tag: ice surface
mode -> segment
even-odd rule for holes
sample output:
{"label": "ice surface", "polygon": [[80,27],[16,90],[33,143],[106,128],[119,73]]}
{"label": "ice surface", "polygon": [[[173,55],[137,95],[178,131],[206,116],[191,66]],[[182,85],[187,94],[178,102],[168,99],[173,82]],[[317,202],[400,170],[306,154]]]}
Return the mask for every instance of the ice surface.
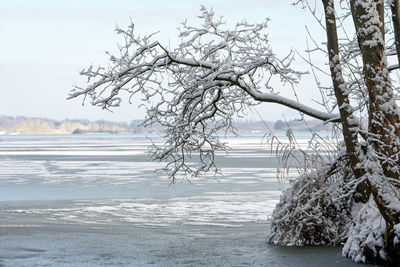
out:
{"label": "ice surface", "polygon": [[119,138],[105,138],[68,136],[58,139],[54,137],[16,137],[0,140],[0,266],[28,266],[39,265],[60,266],[97,266],[102,265],[125,266],[193,266],[198,265],[215,266],[250,265],[279,266],[320,266],[328,260],[334,266],[353,266],[352,262],[341,257],[340,248],[329,248],[289,249],[273,247],[265,243],[271,213],[280,196],[281,190],[287,186],[287,181],[279,182],[276,176],[277,160],[261,142],[261,137],[249,137],[229,140],[233,155],[219,155],[217,159],[224,175],[220,177],[207,176],[194,179],[192,184],[181,182],[169,187],[169,180],[161,173],[153,171],[162,165],[147,160],[145,152],[147,145],[146,138],[126,135]]}

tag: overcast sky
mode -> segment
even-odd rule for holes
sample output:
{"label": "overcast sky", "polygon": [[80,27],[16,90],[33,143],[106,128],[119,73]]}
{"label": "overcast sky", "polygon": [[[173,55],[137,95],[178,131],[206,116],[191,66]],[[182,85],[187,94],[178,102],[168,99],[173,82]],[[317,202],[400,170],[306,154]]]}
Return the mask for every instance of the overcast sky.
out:
{"label": "overcast sky", "polygon": [[[304,52],[305,46],[305,25],[314,23],[308,13],[290,4],[291,0],[248,0],[244,1],[222,0],[146,0],[63,0],[0,0],[0,111],[1,115],[45,117],[55,119],[75,118],[100,119],[119,121],[126,121],[143,118],[145,114],[137,108],[139,101],[131,105],[125,103],[113,113],[88,105],[82,106],[80,100],[65,100],[74,83],[81,86],[84,82],[77,72],[91,63],[95,65],[108,63],[105,51],[115,51],[118,38],[114,31],[115,24],[125,28],[131,18],[135,24],[137,32],[148,33],[160,31],[158,38],[173,45],[175,44],[178,24],[186,18],[195,21],[201,4],[213,8],[216,14],[224,16],[225,20],[232,24],[245,18],[250,22],[259,22],[267,17],[271,18],[269,35],[274,52],[284,55],[292,47]],[[257,107],[265,120],[281,119],[283,113],[290,117],[298,114],[268,103]],[[309,98],[317,96],[310,76],[298,90],[302,99],[311,104]],[[254,113],[248,118],[257,119]]]}

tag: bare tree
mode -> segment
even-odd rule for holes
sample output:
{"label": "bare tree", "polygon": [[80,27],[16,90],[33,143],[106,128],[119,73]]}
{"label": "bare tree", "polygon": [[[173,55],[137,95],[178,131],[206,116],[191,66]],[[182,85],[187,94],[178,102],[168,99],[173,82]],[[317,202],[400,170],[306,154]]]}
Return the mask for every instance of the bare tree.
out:
{"label": "bare tree", "polygon": [[[80,72],[89,79],[86,87],[75,87],[68,98],[89,97],[91,104],[106,109],[118,107],[122,101],[121,94],[126,91],[130,97],[141,94],[146,103],[147,115],[144,125],[159,124],[165,128],[165,143],[161,146],[153,146],[153,159],[166,161],[165,170],[174,181],[178,174],[193,176],[210,171],[219,172],[215,160],[215,151],[228,149],[218,135],[218,131],[234,132],[233,117],[245,115],[248,108],[261,102],[277,103],[328,123],[338,124],[342,132],[344,147],[339,149],[334,160],[312,173],[302,177],[281,202],[280,206],[286,213],[277,213],[275,223],[299,206],[290,195],[300,189],[315,190],[315,200],[311,205],[327,220],[317,225],[326,235],[320,238],[313,238],[318,234],[307,229],[297,235],[290,231],[282,232],[277,223],[273,224],[272,242],[276,244],[337,244],[347,238],[344,254],[359,262],[393,262],[400,258],[400,114],[396,101],[399,88],[400,37],[399,28],[399,0],[340,0],[317,0],[313,3],[303,0],[296,3],[308,9],[326,33],[325,48],[311,38],[316,48],[310,48],[310,55],[315,51],[327,54],[332,85],[325,87],[317,86],[322,95],[324,111],[311,108],[295,100],[281,96],[273,85],[277,82],[294,87],[305,72],[292,69],[293,52],[280,59],[273,53],[267,38],[267,21],[257,24],[241,21],[232,29],[227,29],[221,17],[217,19],[212,11],[201,8],[202,25],[198,26],[182,23],[179,37],[181,41],[177,48],[171,49],[154,40],[154,36],[135,36],[133,23],[125,30],[117,28],[117,33],[123,36],[124,42],[119,48],[119,56],[111,55],[108,67],[90,67]],[[345,216],[351,217],[350,209],[360,201],[363,206],[357,216],[341,222],[340,229],[345,229],[346,235],[333,238],[332,222],[328,223],[331,213],[340,214],[340,210],[346,210]],[[374,239],[382,242],[368,243],[366,234],[377,220],[383,221],[386,229],[376,232]],[[294,235],[298,242],[286,242],[283,235]],[[388,57],[397,57],[397,63],[388,66]],[[336,183],[328,182],[333,173],[337,175]],[[319,69],[310,62],[315,78]],[[314,236],[306,242],[299,242],[309,235]],[[329,203],[322,201],[321,196],[331,199]],[[364,117],[368,122],[367,128],[363,126]],[[192,158],[198,158],[197,164],[193,164]],[[342,199],[339,206],[334,199]],[[348,32],[349,24],[354,29]],[[374,217],[374,223],[367,220]]]}

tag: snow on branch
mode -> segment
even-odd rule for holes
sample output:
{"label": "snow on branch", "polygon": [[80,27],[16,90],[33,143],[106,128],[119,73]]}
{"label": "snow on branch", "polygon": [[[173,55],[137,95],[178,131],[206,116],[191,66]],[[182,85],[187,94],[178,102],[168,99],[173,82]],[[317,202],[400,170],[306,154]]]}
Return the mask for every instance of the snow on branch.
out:
{"label": "snow on branch", "polygon": [[[153,35],[142,37],[134,33],[133,23],[125,30],[117,28],[115,32],[123,36],[124,44],[119,47],[119,56],[110,55],[109,67],[90,67],[81,71],[81,75],[87,77],[88,84],[84,87],[75,87],[69,95],[69,99],[83,96],[90,99],[90,104],[107,109],[119,106],[122,101],[121,92],[127,92],[132,96],[140,94],[146,102],[147,118],[143,125],[158,124],[166,129],[166,141],[163,147],[154,146],[153,158],[168,161],[165,170],[173,179],[180,170],[186,175],[195,176],[202,172],[211,171],[218,172],[215,162],[215,151],[227,149],[217,136],[217,132],[235,132],[232,117],[245,115],[249,107],[260,102],[269,102],[281,104],[323,121],[339,121],[339,115],[319,111],[297,102],[279,95],[271,84],[278,82],[291,85],[296,84],[303,73],[290,68],[293,57],[292,52],[283,58],[278,58],[271,50],[266,33],[268,20],[258,24],[253,24],[243,21],[239,23],[232,29],[228,29],[221,18],[216,18],[213,12],[202,7],[200,17],[202,24],[198,26],[190,26],[185,20],[179,30],[181,42],[177,48],[169,49],[157,41],[153,41]],[[193,158],[199,159],[195,165]]]}

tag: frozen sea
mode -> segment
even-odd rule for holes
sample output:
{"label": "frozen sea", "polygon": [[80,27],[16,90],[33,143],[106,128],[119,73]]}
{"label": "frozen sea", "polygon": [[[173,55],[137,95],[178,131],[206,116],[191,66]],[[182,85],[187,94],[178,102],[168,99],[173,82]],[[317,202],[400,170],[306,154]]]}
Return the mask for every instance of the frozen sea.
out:
{"label": "frozen sea", "polygon": [[278,179],[276,174],[278,162],[274,152],[269,151],[268,145],[262,143],[262,137],[253,135],[227,139],[232,149],[228,154],[218,154],[217,161],[223,172],[222,176],[209,176],[192,179],[190,183],[183,181],[172,185],[162,172],[154,172],[163,165],[149,160],[146,152],[150,141],[142,135],[102,135],[28,136],[0,136],[0,266],[318,266],[357,266],[348,259],[342,258],[340,247],[328,248],[286,248],[271,246],[265,242],[269,227],[270,217],[282,191],[287,185],[287,181]]}

